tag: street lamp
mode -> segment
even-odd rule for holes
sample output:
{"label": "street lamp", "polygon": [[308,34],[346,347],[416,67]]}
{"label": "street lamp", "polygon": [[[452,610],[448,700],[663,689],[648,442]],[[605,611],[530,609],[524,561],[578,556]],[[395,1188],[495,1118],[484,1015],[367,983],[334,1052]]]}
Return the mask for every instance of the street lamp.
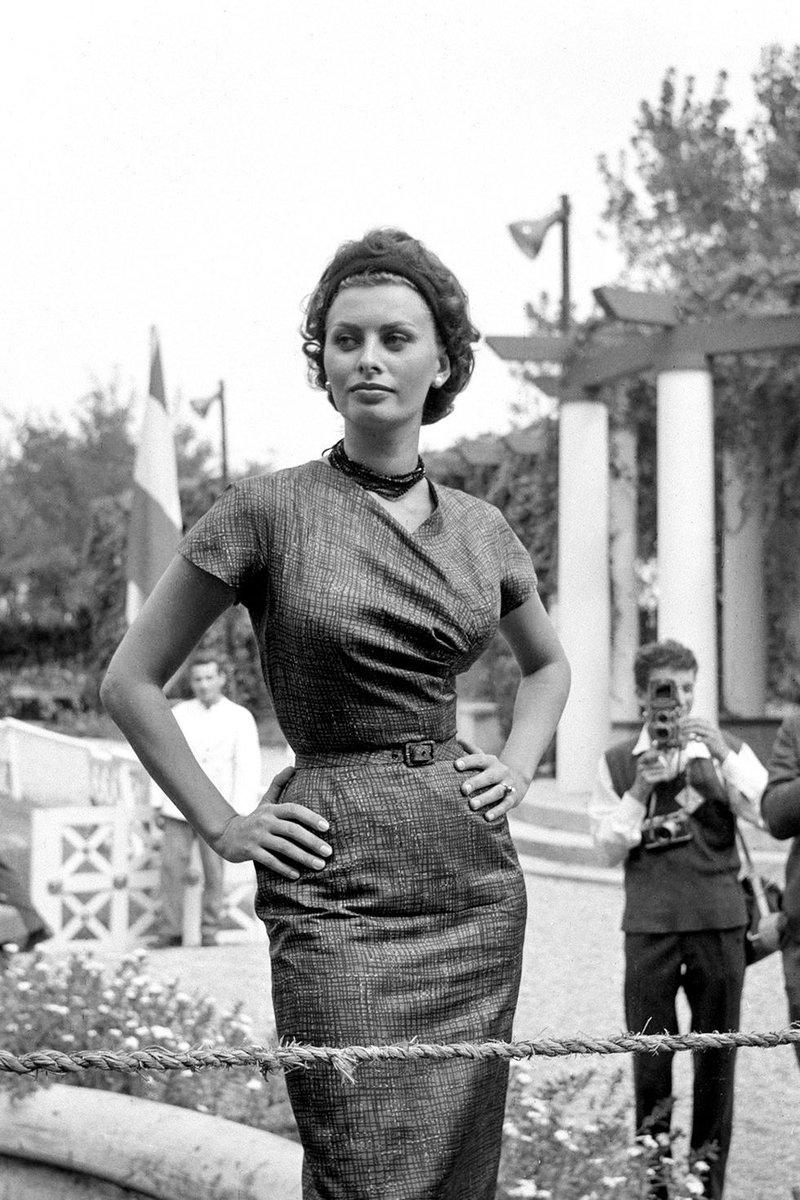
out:
{"label": "street lamp", "polygon": [[570,327],[570,307],[569,219],[571,210],[569,196],[561,195],[559,208],[547,216],[538,220],[513,222],[507,227],[517,245],[527,257],[534,259],[538,256],[548,230],[553,224],[560,223],[562,232],[561,251],[562,277],[562,288],[560,322],[560,329],[563,334],[568,334]]}
{"label": "street lamp", "polygon": [[190,406],[200,417],[205,418],[214,403],[219,401],[221,430],[221,463],[222,483],[223,491],[228,485],[229,479],[227,445],[227,436],[225,402],[225,388],[224,381],[220,380],[217,391],[211,397],[190,400]]}

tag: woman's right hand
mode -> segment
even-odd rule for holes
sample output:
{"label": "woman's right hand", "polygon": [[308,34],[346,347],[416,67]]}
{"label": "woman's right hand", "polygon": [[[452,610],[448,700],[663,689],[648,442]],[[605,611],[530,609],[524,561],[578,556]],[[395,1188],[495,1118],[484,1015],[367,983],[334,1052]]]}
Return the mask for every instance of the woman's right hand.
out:
{"label": "woman's right hand", "polygon": [[226,825],[221,835],[211,843],[214,850],[227,861],[236,862],[251,860],[289,879],[299,878],[299,868],[318,870],[324,867],[332,852],[332,847],[318,836],[330,828],[327,821],[303,805],[280,802],[280,794],[295,772],[295,767],[286,767],[276,775],[256,809],[251,814],[234,816]]}

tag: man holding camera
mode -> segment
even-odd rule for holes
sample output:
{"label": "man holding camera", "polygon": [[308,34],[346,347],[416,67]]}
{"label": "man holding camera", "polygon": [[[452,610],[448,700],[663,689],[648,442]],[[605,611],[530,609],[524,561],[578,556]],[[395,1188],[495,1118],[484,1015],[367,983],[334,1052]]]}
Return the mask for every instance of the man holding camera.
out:
{"label": "man holding camera", "polygon": [[[624,864],[625,1004],[627,1028],[632,1032],[677,1033],[676,997],[682,987],[691,1010],[693,1032],[731,1031],[738,1027],[745,965],[744,936],[746,909],[736,842],[736,816],[759,823],[759,804],[768,773],[747,745],[722,732],[712,721],[691,715],[698,661],[691,650],[670,639],[642,646],[634,662],[635,689],[646,719],[640,734],[610,748],[602,758],[589,807],[593,836],[606,865]],[[732,1127],[735,1050],[706,1050],[695,1055],[691,1149],[695,1158],[707,1156],[706,1195],[721,1198]],[[672,1054],[635,1054],[633,1063],[637,1130],[657,1134],[669,1132],[672,1085]],[[655,1183],[651,1196],[667,1196],[665,1186]]]}

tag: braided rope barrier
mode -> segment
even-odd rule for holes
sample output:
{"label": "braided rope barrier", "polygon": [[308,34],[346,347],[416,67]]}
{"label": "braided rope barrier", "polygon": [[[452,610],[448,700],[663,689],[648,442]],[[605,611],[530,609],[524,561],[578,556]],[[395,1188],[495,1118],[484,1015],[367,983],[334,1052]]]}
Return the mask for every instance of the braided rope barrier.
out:
{"label": "braided rope barrier", "polygon": [[432,1044],[413,1041],[398,1045],[329,1047],[288,1044],[272,1049],[254,1046],[176,1053],[157,1046],[123,1053],[108,1051],[79,1051],[68,1054],[49,1049],[16,1055],[0,1049],[0,1071],[23,1075],[41,1073],[70,1075],[85,1070],[118,1071],[136,1073],[183,1070],[198,1071],[210,1068],[258,1067],[264,1074],[330,1064],[352,1081],[355,1068],[366,1062],[430,1059],[439,1061],[497,1059],[519,1060],[540,1057],[552,1058],[576,1055],[605,1055],[638,1052],[656,1053],[749,1047],[764,1049],[800,1042],[800,1028],[795,1027],[776,1032],[693,1033],[674,1035],[625,1034],[606,1038],[574,1037],[537,1039],[533,1041]]}

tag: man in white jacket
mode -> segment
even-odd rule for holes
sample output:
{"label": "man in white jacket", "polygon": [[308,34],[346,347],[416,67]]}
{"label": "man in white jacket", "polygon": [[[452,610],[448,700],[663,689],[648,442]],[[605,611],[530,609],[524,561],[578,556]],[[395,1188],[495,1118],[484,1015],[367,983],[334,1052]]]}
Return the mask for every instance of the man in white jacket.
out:
{"label": "man in white jacket", "polygon": [[[258,802],[261,782],[261,760],[256,723],[250,711],[224,697],[225,673],[215,655],[198,653],[192,660],[189,671],[189,681],[194,698],[175,704],[173,713],[191,749],[205,772],[234,809],[241,814],[250,813]],[[184,891],[194,841],[198,842],[204,877],[201,920],[202,946],[215,946],[221,922],[224,862],[193,830],[178,809],[156,785],[152,784],[152,802],[163,818],[163,840],[161,856],[161,927],[157,945],[163,947],[180,945],[182,940]]]}

